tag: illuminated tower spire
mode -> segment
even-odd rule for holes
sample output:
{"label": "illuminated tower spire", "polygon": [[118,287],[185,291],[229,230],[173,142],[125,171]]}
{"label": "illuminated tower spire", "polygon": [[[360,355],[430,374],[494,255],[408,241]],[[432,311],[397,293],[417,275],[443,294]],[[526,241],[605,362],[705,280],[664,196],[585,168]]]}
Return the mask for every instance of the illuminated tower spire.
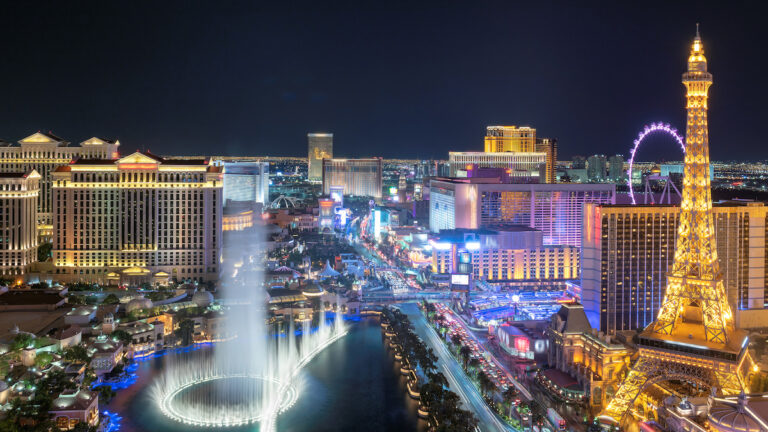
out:
{"label": "illuminated tower spire", "polygon": [[712,75],[708,71],[703,46],[697,30],[688,61],[688,69],[681,79],[687,90],[687,121],[685,161],[680,219],[673,265],[667,277],[667,287],[663,303],[656,320],[637,336],[638,358],[601,416],[619,422],[630,414],[638,396],[654,383],[669,380],[681,380],[706,385],[724,395],[737,394],[748,387],[748,379],[754,364],[749,353],[746,332],[734,328],[734,319],[726,298],[722,275],[719,266],[714,235],[710,181],[707,111],[708,90],[712,82]]}
{"label": "illuminated tower spire", "polygon": [[687,323],[699,317],[704,328],[704,336],[707,341],[725,344],[733,327],[733,318],[725,293],[718,261],[711,210],[712,204],[710,185],[710,166],[707,113],[708,90],[712,82],[712,76],[707,70],[707,64],[697,24],[697,34],[692,44],[688,62],[688,69],[681,79],[687,90],[687,120],[685,161],[680,221],[672,270],[668,277],[666,295],[653,330],[661,334],[672,334],[685,315]]}

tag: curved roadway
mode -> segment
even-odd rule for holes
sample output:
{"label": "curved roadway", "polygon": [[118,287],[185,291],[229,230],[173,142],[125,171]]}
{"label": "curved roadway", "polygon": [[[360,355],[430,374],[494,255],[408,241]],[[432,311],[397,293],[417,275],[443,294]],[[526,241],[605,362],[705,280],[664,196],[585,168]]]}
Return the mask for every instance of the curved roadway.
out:
{"label": "curved roadway", "polygon": [[397,306],[408,316],[417,334],[433,349],[438,358],[438,365],[441,371],[446,377],[452,391],[457,392],[465,406],[475,414],[479,420],[478,429],[483,432],[511,431],[515,430],[504,424],[486,404],[475,386],[469,379],[457,361],[440,338],[437,333],[429,324],[415,303],[406,303]]}

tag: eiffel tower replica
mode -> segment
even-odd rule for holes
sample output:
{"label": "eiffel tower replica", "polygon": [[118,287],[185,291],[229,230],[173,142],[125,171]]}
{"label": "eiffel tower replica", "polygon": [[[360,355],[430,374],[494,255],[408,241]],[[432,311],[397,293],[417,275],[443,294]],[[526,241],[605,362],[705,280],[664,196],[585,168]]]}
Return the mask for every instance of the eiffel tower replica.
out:
{"label": "eiffel tower replica", "polygon": [[735,328],[733,314],[728,304],[717,254],[712,213],[707,111],[708,89],[712,83],[697,25],[697,30],[688,61],[688,69],[681,79],[687,90],[687,120],[682,203],[673,266],[667,276],[667,285],[664,300],[655,321],[647,326],[638,336],[638,358],[600,417],[621,424],[634,408],[635,399],[648,387],[659,382],[674,380],[691,382],[724,395],[737,394],[747,387],[746,379],[754,363],[748,352],[746,332]]}

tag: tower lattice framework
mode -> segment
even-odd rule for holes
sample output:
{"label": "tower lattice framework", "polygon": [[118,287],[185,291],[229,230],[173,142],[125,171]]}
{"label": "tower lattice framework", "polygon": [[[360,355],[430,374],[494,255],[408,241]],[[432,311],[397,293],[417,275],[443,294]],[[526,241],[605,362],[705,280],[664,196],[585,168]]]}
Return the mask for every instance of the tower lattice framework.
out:
{"label": "tower lattice framework", "polygon": [[718,260],[712,212],[707,112],[708,106],[708,90],[712,82],[712,75],[708,72],[703,46],[697,29],[688,61],[688,69],[681,79],[687,90],[687,106],[686,148],[680,220],[673,266],[667,277],[667,286],[664,300],[655,321],[640,334],[638,340],[638,357],[611,401],[600,415],[620,422],[630,411],[638,395],[653,383],[671,380],[686,380],[716,389],[723,394],[736,394],[745,387],[745,379],[753,363],[744,345],[745,332],[735,329],[733,315],[728,303]]}

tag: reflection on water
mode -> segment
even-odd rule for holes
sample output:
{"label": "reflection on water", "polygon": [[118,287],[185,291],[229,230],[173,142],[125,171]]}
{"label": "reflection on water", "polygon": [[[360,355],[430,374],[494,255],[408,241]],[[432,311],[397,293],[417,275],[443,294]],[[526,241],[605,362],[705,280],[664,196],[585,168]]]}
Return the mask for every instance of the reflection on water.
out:
{"label": "reflection on water", "polygon": [[[349,334],[320,353],[301,373],[301,394],[296,404],[278,418],[278,432],[296,432],[391,431],[406,432],[423,430],[423,422],[418,421],[416,413],[417,405],[405,392],[405,379],[401,377],[383,343],[378,319],[363,319],[359,323],[351,324]],[[147,360],[138,364],[136,383],[128,388],[120,390],[107,409],[122,414],[121,432],[154,431],[183,432],[189,431],[207,430],[174,423],[161,415],[146,391],[154,375],[163,368],[164,356]],[[258,431],[258,425],[229,430],[234,431]],[[179,355],[200,355],[193,352]]]}

